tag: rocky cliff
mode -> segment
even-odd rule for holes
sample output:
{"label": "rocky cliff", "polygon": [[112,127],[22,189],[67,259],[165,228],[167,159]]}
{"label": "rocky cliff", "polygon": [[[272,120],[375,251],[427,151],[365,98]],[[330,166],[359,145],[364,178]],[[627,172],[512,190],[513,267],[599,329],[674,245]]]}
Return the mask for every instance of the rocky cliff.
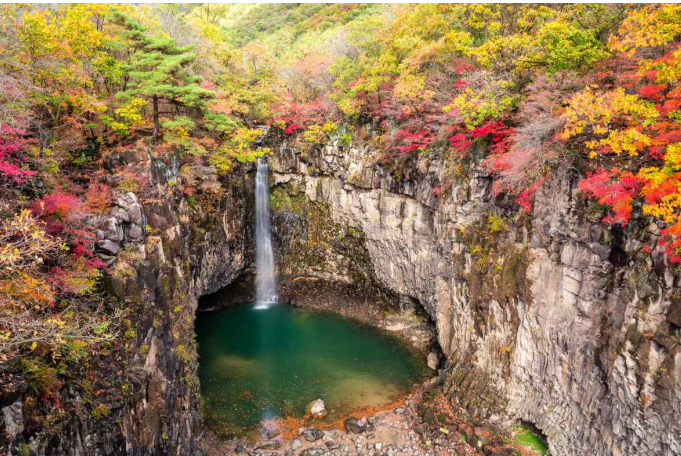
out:
{"label": "rocky cliff", "polygon": [[357,252],[346,254],[337,248],[327,248],[315,262],[303,261],[291,246],[283,250],[283,271],[291,276],[308,275],[346,282],[359,279],[421,305],[436,323],[439,345],[448,359],[445,390],[477,420],[515,419],[533,423],[548,436],[552,455],[681,455],[681,372],[679,271],[670,266],[664,256],[647,253],[642,246],[654,244],[659,227],[639,219],[626,230],[602,225],[598,207],[587,207],[569,177],[546,187],[539,193],[532,213],[523,215],[506,200],[490,196],[491,178],[481,173],[452,187],[451,195],[440,197],[433,187],[444,178],[444,166],[435,163],[415,181],[399,181],[373,162],[370,148],[332,146],[302,151],[283,143],[273,158],[273,203],[293,220],[285,229],[288,239],[303,238],[299,245],[307,245],[315,236],[298,228],[319,225],[299,221],[328,214],[326,226],[341,227],[358,241]]}
{"label": "rocky cliff", "polygon": [[69,382],[56,407],[46,418],[31,415],[30,396],[23,389],[11,394],[3,394],[0,449],[6,444],[11,454],[76,455],[198,455],[200,444],[199,382],[196,375],[197,359],[193,327],[199,296],[211,293],[232,282],[249,264],[250,225],[247,211],[249,177],[237,170],[229,178],[218,182],[214,169],[186,169],[178,179],[193,179],[198,191],[190,198],[174,185],[179,170],[172,170],[143,150],[125,149],[109,158],[108,167],[132,169],[147,182],[143,199],[134,192],[120,193],[110,213],[91,221],[98,227],[97,255],[109,265],[103,293],[112,301],[120,303],[121,315],[120,337],[104,349],[100,355],[82,363],[82,371],[68,373]]}
{"label": "rocky cliff", "polygon": [[[659,228],[638,219],[626,231],[602,225],[598,208],[587,206],[568,178],[539,192],[532,214],[521,214],[507,200],[490,196],[491,179],[482,173],[454,185],[449,195],[440,195],[435,186],[444,179],[444,166],[434,162],[417,180],[399,181],[373,162],[370,149],[332,145],[310,151],[299,151],[282,142],[270,160],[275,239],[284,286],[308,277],[342,285],[329,300],[348,298],[356,306],[376,300],[424,309],[436,327],[438,344],[446,358],[443,390],[478,423],[518,420],[534,423],[548,438],[552,455],[681,455],[681,370],[679,273],[661,257],[642,248],[654,243]],[[70,413],[46,433],[35,429],[50,424],[30,421],[22,391],[2,396],[4,435],[16,453],[20,442],[37,454],[72,455],[114,455],[196,454],[199,446],[200,420],[193,324],[198,298],[233,282],[250,267],[252,179],[239,169],[229,178],[218,180],[209,169],[168,170],[142,152],[126,152],[114,156],[110,165],[131,167],[149,179],[155,190],[141,198],[133,192],[119,194],[112,212],[98,220],[98,255],[112,266],[107,281],[108,293],[126,303],[121,340],[88,367],[93,374],[62,398]],[[188,197],[174,185],[190,178],[198,194]]]}

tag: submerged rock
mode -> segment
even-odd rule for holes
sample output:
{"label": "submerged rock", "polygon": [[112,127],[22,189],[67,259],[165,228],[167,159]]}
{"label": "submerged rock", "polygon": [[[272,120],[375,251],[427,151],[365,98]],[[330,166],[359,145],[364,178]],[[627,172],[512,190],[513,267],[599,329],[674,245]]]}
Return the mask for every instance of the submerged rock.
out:
{"label": "submerged rock", "polygon": [[325,403],[322,399],[318,399],[311,402],[306,406],[306,410],[312,417],[316,419],[320,419],[326,417],[328,414]]}

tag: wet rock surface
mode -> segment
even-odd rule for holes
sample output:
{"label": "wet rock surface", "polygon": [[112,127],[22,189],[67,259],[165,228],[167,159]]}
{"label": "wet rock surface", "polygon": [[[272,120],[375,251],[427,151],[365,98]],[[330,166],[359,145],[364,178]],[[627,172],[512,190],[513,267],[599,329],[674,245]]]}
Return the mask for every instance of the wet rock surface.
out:
{"label": "wet rock surface", "polygon": [[[281,297],[295,306],[331,312],[371,325],[395,334],[405,342],[422,352],[426,353],[436,342],[436,331],[433,323],[427,315],[421,312],[410,303],[400,306],[399,301],[393,296],[382,295],[376,290],[359,288],[350,285],[307,276],[301,276],[293,279],[284,278],[281,287]],[[398,302],[396,306],[392,307],[385,301]]]}

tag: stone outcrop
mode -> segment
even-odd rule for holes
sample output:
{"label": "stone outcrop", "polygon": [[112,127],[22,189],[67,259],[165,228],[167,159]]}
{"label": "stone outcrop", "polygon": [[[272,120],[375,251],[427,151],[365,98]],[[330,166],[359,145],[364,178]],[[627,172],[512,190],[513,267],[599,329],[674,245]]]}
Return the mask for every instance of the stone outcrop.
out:
{"label": "stone outcrop", "polygon": [[[81,390],[68,390],[62,398],[62,407],[77,410],[48,432],[37,435],[35,427],[26,435],[21,412],[25,402],[23,392],[0,398],[11,400],[11,404],[2,403],[0,447],[7,441],[11,454],[18,454],[19,449],[35,454],[67,456],[114,455],[142,456],[199,454],[200,433],[199,386],[196,371],[198,365],[193,326],[199,297],[214,292],[240,276],[249,265],[250,226],[247,208],[249,183],[241,182],[249,179],[246,174],[235,173],[228,179],[218,183],[215,170],[205,169],[196,185],[213,190],[202,192],[190,200],[179,190],[167,184],[165,173],[153,172],[156,164],[142,149],[136,152],[128,151],[121,163],[115,162],[110,166],[136,164],[139,175],[147,175],[154,187],[143,200],[133,192],[119,193],[110,212],[91,221],[98,226],[96,253],[109,267],[104,284],[111,299],[125,302],[120,338],[100,358],[90,360],[97,372],[90,376],[98,393],[86,397]],[[100,408],[85,407],[96,401]]]}
{"label": "stone outcrop", "polygon": [[[444,165],[433,164],[416,179],[400,182],[371,162],[369,150],[328,145],[320,150],[299,152],[283,144],[272,161],[273,183],[289,195],[326,208],[331,224],[354,230],[368,256],[362,273],[378,286],[405,299],[418,301],[437,325],[438,340],[455,381],[446,387],[464,403],[480,409],[483,418],[500,411],[510,418],[532,422],[548,436],[552,455],[681,455],[681,371],[679,274],[662,255],[644,253],[643,244],[654,244],[659,229],[644,219],[636,220],[626,230],[604,226],[582,201],[569,178],[539,192],[533,213],[524,217],[506,200],[491,197],[491,178],[481,173],[452,187],[450,197],[439,198],[433,184],[444,180]],[[318,258],[314,275],[346,282],[353,278],[336,248],[328,259]],[[288,264],[282,266],[289,274],[309,274],[309,264],[303,268]],[[294,230],[305,222],[289,223],[288,238],[311,237]],[[492,401],[471,401],[471,396],[494,397]]]}
{"label": "stone outcrop", "polygon": [[[113,293],[123,298],[137,297],[144,308],[138,319],[134,366],[128,370],[136,373],[139,381],[121,414],[121,434],[126,454],[140,455],[163,454],[197,454],[200,428],[196,350],[193,332],[193,323],[200,296],[215,292],[242,274],[248,265],[249,228],[244,189],[251,187],[243,184],[239,175],[223,185],[224,191],[206,204],[211,213],[204,212],[201,206],[191,208],[179,192],[166,199],[156,199],[143,207],[131,192],[118,199],[114,212],[117,233],[123,232],[121,247],[139,254],[133,268],[135,273],[128,277],[116,276],[116,268],[108,280]],[[86,451],[74,451],[65,454],[91,454]],[[117,242],[104,234],[104,242]],[[148,228],[148,235],[135,227]],[[114,226],[114,222],[110,220],[106,224]]]}

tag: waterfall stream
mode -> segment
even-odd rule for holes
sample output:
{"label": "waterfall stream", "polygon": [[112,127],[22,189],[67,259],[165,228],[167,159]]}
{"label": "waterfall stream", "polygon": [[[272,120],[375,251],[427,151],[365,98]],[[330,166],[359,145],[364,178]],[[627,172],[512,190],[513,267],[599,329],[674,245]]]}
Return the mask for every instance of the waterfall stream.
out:
{"label": "waterfall stream", "polygon": [[268,165],[264,158],[259,158],[256,177],[256,193],[255,197],[256,213],[256,308],[265,309],[271,304],[277,302],[277,296],[274,257],[272,244],[269,211]]}

